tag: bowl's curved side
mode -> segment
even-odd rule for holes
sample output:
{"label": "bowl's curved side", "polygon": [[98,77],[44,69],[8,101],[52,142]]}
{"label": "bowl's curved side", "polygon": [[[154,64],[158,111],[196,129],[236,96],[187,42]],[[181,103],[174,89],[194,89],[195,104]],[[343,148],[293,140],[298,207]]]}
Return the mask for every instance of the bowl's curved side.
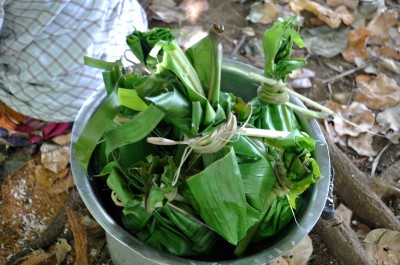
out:
{"label": "bowl's curved side", "polygon": [[[329,189],[330,179],[330,165],[328,149],[323,135],[316,120],[298,116],[301,125],[307,133],[317,140],[317,147],[314,154],[322,173],[325,177],[310,188],[304,196],[307,201],[299,212],[296,221],[291,223],[272,240],[258,243],[253,252],[235,260],[212,262],[200,261],[180,258],[155,250],[141,242],[120,226],[103,206],[90,178],[79,165],[76,160],[76,143],[85,126],[89,120],[106,96],[103,92],[98,91],[89,98],[79,112],[73,127],[71,149],[71,168],[77,188],[87,208],[93,216],[106,231],[109,251],[115,264],[156,264],[254,264],[264,264],[282,255],[291,249],[310,232],[318,220],[324,208]],[[256,83],[249,79],[248,72],[260,72],[261,70],[245,64],[224,59],[222,70],[222,87],[224,91],[232,92],[246,100],[256,95]],[[300,106],[304,106],[298,99],[292,98],[292,102]]]}

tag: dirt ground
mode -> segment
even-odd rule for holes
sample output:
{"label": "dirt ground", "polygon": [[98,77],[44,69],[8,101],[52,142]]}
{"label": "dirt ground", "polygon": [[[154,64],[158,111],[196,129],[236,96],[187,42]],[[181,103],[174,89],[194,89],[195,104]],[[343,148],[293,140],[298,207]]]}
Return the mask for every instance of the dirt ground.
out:
{"label": "dirt ground", "polygon": [[[32,148],[0,150],[8,157],[0,166],[0,182],[1,186],[0,197],[0,264],[57,264],[58,260],[62,260],[61,264],[79,264],[82,259],[91,264],[113,264],[108,253],[103,231],[90,216],[79,197],[74,197],[69,169],[62,174],[54,174],[46,169],[40,173],[47,175],[47,180],[38,177],[38,168],[40,164],[39,151],[40,145]],[[177,22],[166,22],[160,19],[150,7],[153,1],[140,1],[146,10],[149,20],[149,27],[169,27],[179,29],[200,30],[207,31],[213,23],[224,25],[223,43],[224,57],[250,64],[263,69],[263,58],[260,54],[260,44],[256,39],[261,39],[265,30],[268,25],[251,22],[245,18],[249,15],[250,6],[254,1],[225,1],[209,0],[207,9],[196,19]],[[295,48],[294,57],[307,58],[307,68],[315,73],[311,88],[294,88],[298,92],[321,104],[331,101],[337,93],[351,95],[346,98],[348,105],[352,100],[357,88],[355,79],[360,72],[358,69],[334,82],[324,82],[328,79],[334,77],[343,72],[354,70],[356,66],[343,60],[340,54],[330,59],[310,54],[304,49]],[[314,230],[309,235],[312,240],[313,250],[308,265],[339,265],[344,264],[335,257],[327,245]],[[400,159],[400,144],[390,144],[381,155],[375,173],[379,175]],[[373,158],[357,154],[352,148],[342,145],[341,149],[367,177],[375,166]],[[400,199],[395,196],[385,198],[385,202],[396,216],[400,220]],[[373,143],[374,149],[381,150],[388,144],[387,138],[375,137]],[[71,222],[78,215],[85,229],[80,229]],[[400,10],[396,1],[386,1],[389,8]],[[79,242],[85,245],[86,257],[80,257]],[[255,34],[248,34],[242,30],[251,27]],[[290,1],[274,1],[284,6]],[[335,196],[336,205],[341,202],[341,197]],[[46,230],[51,224],[56,228],[52,231]],[[357,223],[357,217],[353,216],[352,223]],[[81,237],[88,238],[83,242],[79,241]],[[54,188],[49,196],[49,187]],[[303,16],[311,16],[306,11]],[[44,243],[41,237],[49,241]],[[324,4],[326,1],[315,1]],[[38,251],[31,252],[32,248]]]}

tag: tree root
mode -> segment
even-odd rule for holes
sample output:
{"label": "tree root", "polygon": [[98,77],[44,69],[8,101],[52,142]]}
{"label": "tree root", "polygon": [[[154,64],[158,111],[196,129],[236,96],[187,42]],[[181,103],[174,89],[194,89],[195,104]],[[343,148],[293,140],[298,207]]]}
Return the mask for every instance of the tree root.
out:
{"label": "tree root", "polygon": [[364,249],[362,245],[359,241],[355,233],[345,222],[341,221],[340,217],[335,213],[334,217],[330,220],[324,220],[320,218],[316,225],[314,229],[336,257],[342,264],[347,265],[362,264],[369,265],[373,265],[376,263],[369,258]]}
{"label": "tree root", "polygon": [[74,188],[68,192],[70,193],[64,203],[64,207],[61,208],[55,217],[52,222],[41,235],[41,236],[29,242],[20,252],[16,253],[13,257],[7,264],[17,264],[20,259],[28,254],[34,250],[39,249],[45,249],[49,247],[56,242],[60,234],[62,234],[66,223],[67,223],[68,219],[66,208],[70,209],[74,211],[78,210],[79,208],[83,206],[83,203],[79,196],[79,192]]}
{"label": "tree root", "polygon": [[335,191],[342,199],[345,205],[347,205],[360,220],[371,227],[376,227],[387,228],[393,230],[400,231],[400,222],[393,213],[384,203],[381,199],[373,190],[370,186],[370,181],[335,144],[329,137],[324,129],[322,129],[326,139],[330,153],[331,164],[335,170]]}

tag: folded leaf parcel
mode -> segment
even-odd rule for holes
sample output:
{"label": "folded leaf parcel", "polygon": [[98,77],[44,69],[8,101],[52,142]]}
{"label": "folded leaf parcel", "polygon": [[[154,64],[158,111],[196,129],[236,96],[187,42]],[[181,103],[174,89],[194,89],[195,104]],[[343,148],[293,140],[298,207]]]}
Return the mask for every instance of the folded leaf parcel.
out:
{"label": "folded leaf parcel", "polygon": [[125,228],[140,240],[154,248],[178,256],[187,256],[207,253],[219,241],[223,240],[234,246],[234,255],[242,255],[249,243],[271,238],[293,220],[302,203],[302,193],[322,177],[317,163],[312,156],[316,142],[302,130],[294,113],[293,106],[288,100],[290,91],[285,85],[286,75],[306,64],[305,60],[291,58],[293,42],[302,47],[302,40],[295,29],[296,17],[278,21],[264,35],[265,68],[263,77],[249,72],[255,82],[260,81],[258,96],[247,102],[221,88],[222,47],[221,42],[222,26],[213,25],[208,35],[185,51],[180,48],[175,37],[168,28],[155,28],[146,32],[135,31],[125,39],[129,48],[141,64],[125,67],[120,61],[106,62],[91,58],[84,58],[87,65],[103,69],[104,82],[108,95],[86,126],[76,145],[77,160],[90,176],[103,179],[109,188],[111,196],[120,211],[120,220]]}

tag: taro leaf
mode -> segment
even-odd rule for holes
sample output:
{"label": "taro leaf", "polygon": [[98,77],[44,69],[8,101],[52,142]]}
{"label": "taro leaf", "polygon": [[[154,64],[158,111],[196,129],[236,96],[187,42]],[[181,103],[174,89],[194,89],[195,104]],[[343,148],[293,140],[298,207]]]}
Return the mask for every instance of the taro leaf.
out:
{"label": "taro leaf", "polygon": [[150,133],[157,125],[161,121],[164,116],[163,112],[153,105],[150,105],[146,110],[140,113],[131,120],[107,132],[104,136],[107,145],[106,150],[106,155],[110,154],[111,151],[122,146],[140,141]]}
{"label": "taro leaf", "polygon": [[370,231],[364,239],[364,247],[369,257],[374,260],[378,264],[400,264],[400,232],[382,228],[381,228]]}
{"label": "taro leaf", "polygon": [[266,159],[261,151],[255,143],[251,139],[246,136],[239,136],[238,138],[228,144],[234,148],[240,171],[242,178],[247,201],[251,206],[261,212],[265,213],[267,210],[265,203],[267,197],[276,181],[276,178],[270,162]]}
{"label": "taro leaf", "polygon": [[242,179],[233,147],[226,147],[218,152],[219,157],[202,171],[186,180],[189,187],[200,208],[200,215],[207,225],[230,243],[235,245],[246,235],[246,231],[260,218],[261,213],[250,206],[246,201],[245,193]]}
{"label": "taro leaf", "polygon": [[304,40],[305,47],[310,54],[317,55],[328,58],[331,58],[339,54],[346,48],[348,40],[349,27],[342,27],[338,29],[334,30],[327,26],[324,26],[316,28],[306,28],[302,30],[301,34]]}
{"label": "taro leaf", "polygon": [[220,34],[223,32],[223,28],[216,25],[214,25],[210,30],[208,35],[192,46],[186,51],[186,53],[190,60],[199,77],[200,81],[205,93],[207,94],[207,98],[214,110],[217,107],[219,98],[222,60],[222,47]]}

